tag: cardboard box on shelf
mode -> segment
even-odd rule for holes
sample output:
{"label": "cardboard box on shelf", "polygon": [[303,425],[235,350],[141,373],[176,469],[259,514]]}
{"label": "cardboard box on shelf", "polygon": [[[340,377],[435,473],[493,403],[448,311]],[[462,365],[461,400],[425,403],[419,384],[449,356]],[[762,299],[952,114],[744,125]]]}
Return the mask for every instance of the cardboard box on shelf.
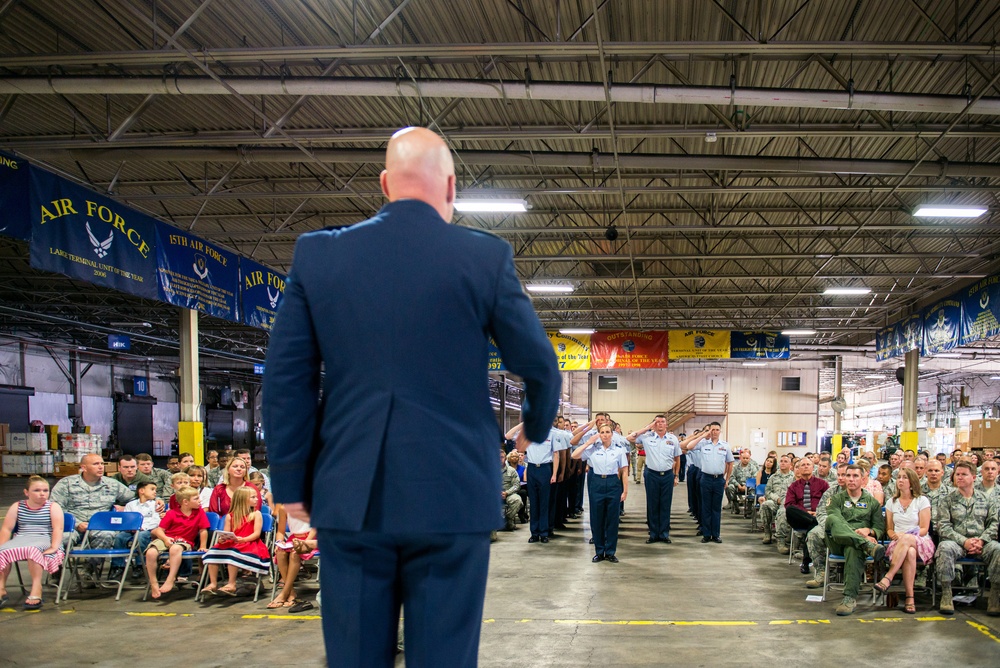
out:
{"label": "cardboard box on shelf", "polygon": [[8,435],[10,431],[9,427],[9,423],[0,423],[0,446],[7,448]]}
{"label": "cardboard box on shelf", "polygon": [[106,475],[113,475],[118,473],[117,462],[106,462],[104,466]]}
{"label": "cardboard box on shelf", "polygon": [[969,435],[969,445],[970,449],[986,449],[1000,448],[1000,420],[992,419],[982,419],[980,420],[970,420]]}
{"label": "cardboard box on shelf", "polygon": [[27,449],[27,434],[20,432],[8,432],[5,439],[6,449],[11,452],[25,452]]}
{"label": "cardboard box on shelf", "polygon": [[55,463],[53,475],[56,477],[64,477],[77,474],[79,473],[79,463],[67,462],[64,461]]}

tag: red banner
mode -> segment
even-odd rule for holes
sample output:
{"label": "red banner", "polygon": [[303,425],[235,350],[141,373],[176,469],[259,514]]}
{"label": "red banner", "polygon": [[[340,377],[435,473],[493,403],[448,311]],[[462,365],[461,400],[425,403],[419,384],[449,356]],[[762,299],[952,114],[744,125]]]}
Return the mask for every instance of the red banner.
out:
{"label": "red banner", "polygon": [[600,331],[591,335],[591,369],[617,369],[666,368],[668,364],[668,331],[651,331],[647,332],[622,330],[623,331]]}

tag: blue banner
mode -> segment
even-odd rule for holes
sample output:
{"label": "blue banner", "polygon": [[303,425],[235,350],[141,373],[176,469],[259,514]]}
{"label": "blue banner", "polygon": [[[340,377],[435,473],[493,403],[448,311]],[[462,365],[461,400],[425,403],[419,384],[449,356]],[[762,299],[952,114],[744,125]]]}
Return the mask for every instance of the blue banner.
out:
{"label": "blue banner", "polygon": [[495,342],[490,336],[488,346],[488,370],[492,372],[506,371],[507,370],[502,361],[500,352]]}
{"label": "blue banner", "polygon": [[29,165],[25,162],[0,152],[0,234],[23,240],[29,240],[31,235],[31,221],[29,203]]}
{"label": "blue banner", "polygon": [[952,350],[960,343],[962,322],[962,303],[953,299],[945,299],[928,308],[924,313],[923,337],[923,355],[931,355]]}
{"label": "blue banner", "polygon": [[30,247],[30,266],[146,298],[157,299],[155,243],[155,223],[153,219],[132,210],[110,199],[39,169],[30,169],[30,213],[32,228]]}
{"label": "blue banner", "polygon": [[233,321],[239,321],[238,298],[240,279],[237,256],[165,223],[156,222],[156,249],[159,298],[167,303]]}
{"label": "blue banner", "polygon": [[790,359],[790,337],[774,331],[731,331],[730,357],[736,359]]}
{"label": "blue banner", "polygon": [[923,314],[913,314],[898,322],[881,330],[876,333],[876,361],[883,361],[903,355],[910,350],[921,349],[923,344]]}
{"label": "blue banner", "polygon": [[240,262],[240,299],[243,323],[270,331],[273,327],[274,317],[282,299],[285,287],[285,276],[276,272],[261,264],[241,257]]}
{"label": "blue banner", "polygon": [[961,296],[962,312],[961,345],[965,345],[983,339],[988,338],[1000,333],[1000,280],[1000,276],[992,276],[982,280],[965,290]]}

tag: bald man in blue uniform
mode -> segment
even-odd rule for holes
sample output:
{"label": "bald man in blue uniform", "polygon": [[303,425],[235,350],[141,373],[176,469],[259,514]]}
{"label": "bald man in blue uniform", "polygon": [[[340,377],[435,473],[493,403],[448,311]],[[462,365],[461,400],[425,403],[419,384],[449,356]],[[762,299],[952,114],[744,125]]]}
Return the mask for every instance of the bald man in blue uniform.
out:
{"label": "bald man in blue uniform", "polygon": [[[327,663],[336,667],[393,666],[400,605],[404,606],[407,666],[476,666],[488,566],[490,531],[499,527],[500,476],[496,472],[496,444],[500,436],[488,393],[488,341],[493,337],[508,369],[525,380],[524,426],[516,447],[545,439],[558,409],[561,381],[553,349],[517,277],[510,244],[488,234],[450,224],[455,196],[454,166],[446,142],[427,129],[407,127],[389,140],[380,185],[389,202],[372,218],[351,227],[308,233],[299,238],[267,352],[263,412],[274,498],[293,516],[316,526],[324,563],[322,611]],[[421,457],[430,442],[439,456]]]}

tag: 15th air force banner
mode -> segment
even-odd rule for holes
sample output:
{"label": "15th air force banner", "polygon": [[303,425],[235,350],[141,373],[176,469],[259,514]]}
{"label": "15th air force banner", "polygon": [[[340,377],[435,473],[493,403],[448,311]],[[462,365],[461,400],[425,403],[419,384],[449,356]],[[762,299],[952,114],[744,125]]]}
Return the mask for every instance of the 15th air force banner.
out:
{"label": "15th air force banner", "polygon": [[41,170],[31,170],[30,200],[32,227],[30,246],[30,261],[32,267],[57,273],[145,298],[157,299],[154,220],[105,197]]}
{"label": "15th air force banner", "polygon": [[239,270],[237,256],[196,237],[164,223],[157,223],[157,254],[160,297],[165,302],[188,309],[197,310],[213,316],[238,322]]}

